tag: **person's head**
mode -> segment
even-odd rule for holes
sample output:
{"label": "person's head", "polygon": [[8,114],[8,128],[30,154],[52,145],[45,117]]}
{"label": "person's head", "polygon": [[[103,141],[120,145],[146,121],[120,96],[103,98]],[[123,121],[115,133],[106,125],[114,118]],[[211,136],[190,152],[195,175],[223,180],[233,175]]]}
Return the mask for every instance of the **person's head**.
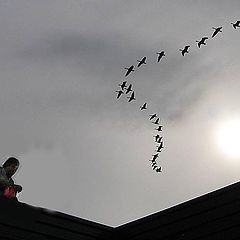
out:
{"label": "person's head", "polygon": [[17,170],[19,166],[19,160],[13,157],[10,157],[4,162],[3,167],[5,169],[6,173],[9,177],[13,176]]}

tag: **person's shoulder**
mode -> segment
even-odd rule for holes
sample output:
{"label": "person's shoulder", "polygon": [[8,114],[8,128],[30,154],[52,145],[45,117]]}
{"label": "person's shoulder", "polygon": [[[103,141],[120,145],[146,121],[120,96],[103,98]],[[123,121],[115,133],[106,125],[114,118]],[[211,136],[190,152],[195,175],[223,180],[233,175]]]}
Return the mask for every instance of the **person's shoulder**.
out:
{"label": "person's shoulder", "polygon": [[0,174],[3,175],[4,174],[5,176],[5,171],[3,167],[1,165],[0,167]]}

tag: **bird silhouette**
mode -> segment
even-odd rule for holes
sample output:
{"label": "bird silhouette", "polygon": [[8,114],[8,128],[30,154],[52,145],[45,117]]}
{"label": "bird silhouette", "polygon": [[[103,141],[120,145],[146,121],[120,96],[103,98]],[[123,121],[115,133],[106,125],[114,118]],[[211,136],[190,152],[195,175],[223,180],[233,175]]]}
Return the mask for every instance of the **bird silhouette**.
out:
{"label": "bird silhouette", "polygon": [[156,124],[160,124],[159,123],[160,118],[157,118],[154,123],[153,121],[152,123]]}
{"label": "bird silhouette", "polygon": [[126,90],[125,94],[126,93],[127,94],[132,91],[133,91],[132,88],[132,84],[130,84]]}
{"label": "bird silhouette", "polygon": [[240,21],[235,22],[237,23],[230,23],[232,24],[234,29],[237,29],[235,28],[240,27]]}
{"label": "bird silhouette", "polygon": [[166,56],[164,51],[159,52],[155,53],[159,55],[158,56],[157,61],[159,62],[163,56]]}
{"label": "bird silhouette", "polygon": [[183,48],[185,49],[178,49],[182,52],[181,53],[183,57],[186,53],[190,53],[188,51],[190,47],[190,45],[188,45]]}
{"label": "bird silhouette", "polygon": [[157,117],[157,114],[151,114],[153,115],[148,115],[150,116],[150,120],[155,119],[153,118]]}
{"label": "bird silhouette", "polygon": [[160,135],[158,134],[154,136],[155,140],[156,143],[160,137]]}
{"label": "bird silhouette", "polygon": [[157,129],[156,127],[155,130],[160,131],[162,131],[162,127],[163,127],[161,124],[160,127],[159,125]]}
{"label": "bird silhouette", "polygon": [[153,167],[158,164],[155,162],[153,162],[151,166]]}
{"label": "bird silhouette", "polygon": [[158,165],[153,166],[153,170],[154,170],[158,167],[157,166]]}
{"label": "bird silhouette", "polygon": [[154,162],[159,156],[158,152],[157,154],[152,155],[153,157]]}
{"label": "bird silhouette", "polygon": [[125,75],[126,78],[130,73],[134,71],[134,66],[132,65],[128,68],[124,68],[128,70],[127,71]]}
{"label": "bird silhouette", "polygon": [[117,99],[121,97],[120,96],[124,93],[123,92],[122,90],[115,91],[119,94],[117,94]]}
{"label": "bird silhouette", "polygon": [[127,85],[126,86],[127,81],[124,81],[120,84],[118,84],[121,88],[123,91],[125,89]]}
{"label": "bird silhouette", "polygon": [[147,108],[147,103],[144,103],[140,108],[140,110],[146,110]]}
{"label": "bird silhouette", "polygon": [[209,38],[207,37],[203,37],[200,41],[196,41],[198,44],[199,49],[201,46],[202,45],[206,45],[205,41]]}
{"label": "bird silhouette", "polygon": [[164,137],[160,137],[160,135],[156,142],[159,143],[161,143],[163,138]]}
{"label": "bird silhouette", "polygon": [[155,151],[160,152],[162,152],[160,151],[164,148],[163,143],[164,142],[160,142],[160,144],[161,145],[157,146],[157,150]]}
{"label": "bird silhouette", "polygon": [[160,167],[156,169],[156,172],[162,172],[162,167]]}
{"label": "bird silhouette", "polygon": [[217,33],[222,32],[222,27],[214,28],[213,26],[214,31],[215,30],[212,35],[212,39],[215,35],[216,36]]}
{"label": "bird silhouette", "polygon": [[134,100],[136,100],[134,95],[134,91],[133,91],[130,97],[126,97],[130,99],[129,100],[128,102],[130,102]]}
{"label": "bird silhouette", "polygon": [[148,160],[152,162],[152,164],[157,162],[153,159],[150,159],[152,160]]}
{"label": "bird silhouette", "polygon": [[142,60],[136,60],[139,62],[137,66],[138,67],[139,67],[143,64],[146,64],[146,59],[148,58],[144,57],[143,56]]}

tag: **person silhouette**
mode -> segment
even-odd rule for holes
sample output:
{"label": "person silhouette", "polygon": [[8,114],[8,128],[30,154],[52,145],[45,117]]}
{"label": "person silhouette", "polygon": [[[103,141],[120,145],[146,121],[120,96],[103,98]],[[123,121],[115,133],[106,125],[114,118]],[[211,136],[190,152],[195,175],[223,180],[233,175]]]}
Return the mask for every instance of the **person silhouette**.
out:
{"label": "person silhouette", "polygon": [[15,184],[12,178],[12,177],[16,172],[19,166],[19,160],[13,157],[9,157],[3,164],[1,168],[0,166],[0,197],[2,198],[18,201],[17,196],[16,198],[16,193],[22,191],[22,186],[18,185]]}

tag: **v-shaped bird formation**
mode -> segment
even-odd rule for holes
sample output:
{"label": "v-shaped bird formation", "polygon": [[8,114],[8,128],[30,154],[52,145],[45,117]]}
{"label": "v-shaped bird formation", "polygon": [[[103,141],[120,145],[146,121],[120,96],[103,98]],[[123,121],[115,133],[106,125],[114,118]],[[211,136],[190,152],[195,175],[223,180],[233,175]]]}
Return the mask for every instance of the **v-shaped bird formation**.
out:
{"label": "v-shaped bird formation", "polygon": [[[158,167],[157,158],[159,158],[159,154],[162,150],[164,148],[164,144],[163,137],[158,134],[163,131],[163,125],[160,125],[160,117],[158,117],[157,113],[153,113],[149,115],[149,119],[152,124],[157,125],[157,127],[153,129],[159,133],[153,136],[156,144],[157,144],[155,152],[157,153],[153,154],[152,153],[152,158],[150,160],[152,169],[159,173],[160,172],[162,172],[162,168],[163,167],[159,166]],[[132,84],[128,85],[127,81],[124,81],[120,84],[117,85],[120,86],[120,90],[114,91],[118,93],[116,98],[118,99],[123,95],[125,90],[125,94],[130,94],[130,96],[127,96],[128,102],[131,102],[136,100],[135,96],[135,92],[132,88]],[[201,48],[202,46],[208,44],[206,43],[209,39],[209,37],[205,36],[200,39],[201,40],[196,40],[198,48]],[[211,36],[211,38],[215,38],[218,34],[222,32],[223,28],[222,26],[218,27],[212,27],[214,30]],[[190,45],[185,45],[182,50],[180,47],[179,51],[180,51],[182,56],[184,56],[189,53]],[[138,64],[137,63],[137,68],[139,68],[143,65],[147,65],[147,58],[145,55],[141,60],[137,60]],[[156,60],[158,63],[166,56],[165,51],[161,51],[156,53],[157,54],[157,58]],[[131,67],[126,67],[127,72],[126,70],[125,77],[126,77],[135,71],[134,66],[134,65],[129,66]],[[232,27],[235,29],[240,28],[240,22],[238,19],[235,23],[231,22]],[[147,101],[140,106],[140,110],[143,111],[148,109],[148,106]]]}

